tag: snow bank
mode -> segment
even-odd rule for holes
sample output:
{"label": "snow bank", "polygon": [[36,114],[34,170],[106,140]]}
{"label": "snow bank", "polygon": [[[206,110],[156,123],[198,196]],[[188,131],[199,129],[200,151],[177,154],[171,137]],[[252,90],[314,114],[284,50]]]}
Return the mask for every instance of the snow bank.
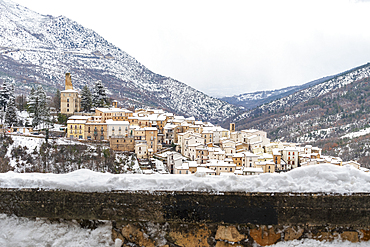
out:
{"label": "snow bank", "polygon": [[115,190],[129,190],[134,191],[138,190],[161,191],[205,191],[220,192],[224,191],[255,192],[314,192],[339,193],[370,192],[370,174],[356,169],[350,166],[341,167],[333,165],[316,165],[298,168],[286,173],[280,173],[264,174],[253,176],[208,176],[186,175],[163,175],[159,174],[149,175],[121,174],[99,173],[84,169],[79,170],[66,174],[19,173],[9,172],[0,174],[0,188],[31,188],[60,189],[72,191],[93,192],[101,192]]}
{"label": "snow bank", "polygon": [[0,214],[0,246],[8,247],[19,246],[64,246],[77,247],[94,246],[98,247],[107,246],[115,246],[111,238],[112,227],[110,223],[103,224],[94,230],[84,229],[77,223],[70,222],[56,223],[51,223],[44,219],[33,220]]}
{"label": "snow bank", "polygon": [[272,247],[298,247],[296,246],[303,247],[364,247],[369,246],[369,242],[364,242],[354,243],[347,241],[343,241],[339,239],[330,242],[326,241],[321,241],[310,239],[304,239],[300,240],[296,240],[284,242],[280,242],[274,245],[269,246]]}

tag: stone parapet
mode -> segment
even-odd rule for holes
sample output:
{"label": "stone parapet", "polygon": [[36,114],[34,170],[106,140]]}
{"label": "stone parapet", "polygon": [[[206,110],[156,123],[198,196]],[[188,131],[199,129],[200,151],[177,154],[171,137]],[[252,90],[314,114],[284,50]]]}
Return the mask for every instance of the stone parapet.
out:
{"label": "stone parapet", "polygon": [[370,239],[370,194],[361,193],[348,195],[313,193],[253,193],[231,192],[218,193],[174,191],[121,191],[99,192],[76,192],[57,190],[27,189],[0,189],[0,213],[11,214],[21,217],[43,217],[51,219],[84,220],[96,221],[103,220],[113,221],[113,237],[121,239],[124,244],[134,244],[141,246],[247,246],[251,243],[256,243],[263,246],[277,242],[303,238],[311,238],[319,240],[330,240],[338,238],[354,242],[361,241],[366,241]]}

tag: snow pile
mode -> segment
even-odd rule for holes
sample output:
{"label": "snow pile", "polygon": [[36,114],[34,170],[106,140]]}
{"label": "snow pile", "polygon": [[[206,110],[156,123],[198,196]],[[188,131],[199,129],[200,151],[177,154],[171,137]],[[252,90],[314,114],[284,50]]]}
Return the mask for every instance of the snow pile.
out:
{"label": "snow pile", "polygon": [[364,247],[369,246],[369,242],[365,242],[353,243],[348,241],[344,241],[340,240],[340,239],[329,242],[325,241],[321,241],[310,239],[303,239],[301,240],[296,240],[284,242],[280,242],[274,245],[271,245],[271,247],[298,247],[296,246],[303,247]]}
{"label": "snow pile", "polygon": [[286,173],[280,173],[264,174],[252,176],[206,176],[184,175],[163,175],[159,174],[149,175],[121,174],[99,173],[84,169],[79,170],[66,174],[21,173],[7,172],[0,175],[0,188],[31,188],[60,189],[72,191],[95,192],[101,192],[115,190],[126,190],[135,191],[139,190],[158,191],[200,191],[221,192],[225,191],[244,192],[309,192],[342,193],[370,192],[370,174],[348,166],[341,167],[333,165],[326,164],[324,165],[315,165],[298,168]]}
{"label": "snow pile", "polygon": [[75,247],[82,246],[80,247],[91,246],[114,246],[111,236],[112,227],[110,223],[103,224],[94,230],[84,229],[77,223],[70,222],[56,223],[50,223],[45,219],[31,220],[24,218],[20,218],[13,216],[10,217],[0,213],[0,246],[8,247],[17,246],[66,246]]}

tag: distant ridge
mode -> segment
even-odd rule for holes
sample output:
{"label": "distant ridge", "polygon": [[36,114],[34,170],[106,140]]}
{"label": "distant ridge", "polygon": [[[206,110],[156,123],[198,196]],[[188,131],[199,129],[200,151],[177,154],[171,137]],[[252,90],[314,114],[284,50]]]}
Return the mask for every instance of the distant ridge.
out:
{"label": "distant ridge", "polygon": [[259,91],[250,93],[246,93],[229,97],[225,97],[219,98],[231,104],[244,107],[246,109],[251,109],[280,98],[287,96],[296,92],[331,79],[336,76],[328,76],[300,85],[296,86],[292,86],[280,89],[275,90]]}

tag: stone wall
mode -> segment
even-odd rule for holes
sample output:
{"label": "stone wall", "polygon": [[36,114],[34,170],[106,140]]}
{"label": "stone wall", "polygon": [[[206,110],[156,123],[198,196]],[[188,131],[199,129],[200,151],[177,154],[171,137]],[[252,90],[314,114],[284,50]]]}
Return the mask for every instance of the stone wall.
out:
{"label": "stone wall", "polygon": [[255,242],[262,246],[281,241],[303,238],[314,238],[320,240],[329,240],[340,237],[352,241],[367,241],[370,237],[370,194],[354,194],[350,195],[306,193],[243,193],[235,192],[219,193],[197,192],[180,192],[116,191],[100,193],[92,193],[31,189],[0,189],[0,213],[12,214],[22,217],[44,217],[52,219],[101,220],[109,220],[113,222],[113,238],[120,238],[125,246],[249,246]]}

